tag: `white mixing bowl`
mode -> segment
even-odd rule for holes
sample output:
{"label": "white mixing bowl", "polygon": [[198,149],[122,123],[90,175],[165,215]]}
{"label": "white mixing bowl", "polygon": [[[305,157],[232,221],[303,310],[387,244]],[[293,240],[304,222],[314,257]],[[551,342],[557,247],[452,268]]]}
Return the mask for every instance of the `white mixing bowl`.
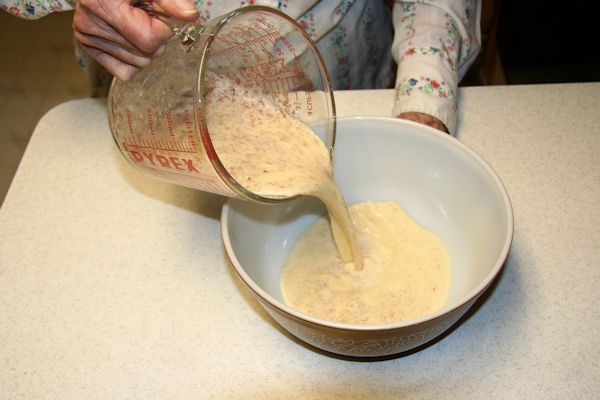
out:
{"label": "white mixing bowl", "polygon": [[260,303],[278,323],[301,340],[326,351],[344,355],[363,357],[386,356],[411,350],[437,337],[455,323],[490,285],[500,271],[509,251],[513,232],[513,215],[507,192],[497,175],[481,157],[454,138],[428,127],[399,119],[375,117],[338,118],[337,135],[334,156],[334,174],[348,204],[364,201],[396,201],[416,221],[439,236],[448,245],[453,261],[453,276],[447,301],[444,307],[436,312],[413,320],[381,325],[361,325],[332,322],[307,315],[286,305],[283,300],[280,285],[280,274],[285,261],[297,237],[324,212],[324,207],[314,199],[302,198],[276,205],[263,206],[231,199],[224,207],[221,220],[223,241],[226,251],[239,277],[253,291]]}

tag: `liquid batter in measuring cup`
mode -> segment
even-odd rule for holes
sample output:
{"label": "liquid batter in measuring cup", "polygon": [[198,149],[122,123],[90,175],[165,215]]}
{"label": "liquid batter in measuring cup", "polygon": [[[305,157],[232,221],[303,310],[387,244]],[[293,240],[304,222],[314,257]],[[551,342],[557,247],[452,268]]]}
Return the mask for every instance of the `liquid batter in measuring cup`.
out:
{"label": "liquid batter in measuring cup", "polygon": [[[332,217],[332,229],[342,258],[347,262],[353,261],[359,268],[361,263],[345,204],[331,177],[330,153],[335,137],[335,108],[329,80],[319,53],[305,32],[291,19],[278,11],[264,7],[246,7],[217,19],[205,26],[188,26],[175,28],[183,39],[175,38],[168,43],[164,54],[129,82],[114,80],[109,97],[109,121],[115,142],[127,160],[133,165],[159,178],[196,189],[257,202],[270,203],[302,194],[317,196],[325,202]],[[309,180],[296,176],[292,181],[279,179],[276,189],[272,182],[260,185],[260,177],[277,178],[276,169],[282,171],[291,168]],[[320,140],[309,127],[317,124],[321,127]],[[307,155],[308,159],[294,165],[294,161],[300,154]],[[302,180],[310,182],[308,186],[298,185]],[[248,167],[257,166],[249,174]]]}

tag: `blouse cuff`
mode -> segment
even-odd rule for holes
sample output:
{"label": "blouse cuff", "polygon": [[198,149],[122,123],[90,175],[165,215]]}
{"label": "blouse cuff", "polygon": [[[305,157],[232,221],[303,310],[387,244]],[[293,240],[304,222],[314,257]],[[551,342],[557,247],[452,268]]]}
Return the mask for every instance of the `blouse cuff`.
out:
{"label": "blouse cuff", "polygon": [[395,98],[393,110],[393,117],[405,112],[418,112],[430,115],[440,120],[446,127],[450,133],[454,134],[456,127],[457,104],[456,99],[456,78],[443,76],[439,69],[425,63],[411,61],[399,66],[399,73],[395,90]]}

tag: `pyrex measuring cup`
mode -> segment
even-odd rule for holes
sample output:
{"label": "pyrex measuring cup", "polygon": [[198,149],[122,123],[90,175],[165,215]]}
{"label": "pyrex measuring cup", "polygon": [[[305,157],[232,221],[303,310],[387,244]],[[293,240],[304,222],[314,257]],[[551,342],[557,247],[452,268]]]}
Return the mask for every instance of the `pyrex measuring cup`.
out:
{"label": "pyrex measuring cup", "polygon": [[206,95],[214,89],[214,75],[222,78],[220,82],[231,82],[233,92],[241,87],[264,97],[286,117],[295,118],[305,124],[320,127],[317,133],[331,152],[335,137],[335,108],[330,82],[320,54],[309,37],[295,21],[277,10],[259,6],[250,6],[232,12],[203,25],[171,26],[176,34],[167,44],[165,52],[130,81],[113,80],[109,96],[109,122],[113,137],[120,150],[130,164],[156,177],[181,185],[226,196],[267,203],[281,200],[255,194],[238,183],[223,164],[213,144],[207,119],[218,105],[206,102]]}

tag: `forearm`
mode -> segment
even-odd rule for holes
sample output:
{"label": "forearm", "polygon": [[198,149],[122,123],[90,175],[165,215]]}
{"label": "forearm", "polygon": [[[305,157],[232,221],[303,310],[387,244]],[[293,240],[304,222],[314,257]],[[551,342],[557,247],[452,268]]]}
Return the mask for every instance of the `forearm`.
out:
{"label": "forearm", "polygon": [[452,134],[456,128],[456,95],[459,78],[466,70],[479,49],[478,35],[474,25],[479,16],[479,3],[474,1],[422,2],[397,1],[394,8],[394,17],[395,35],[392,50],[394,57],[398,64],[395,95],[394,115],[403,117],[424,114],[435,118],[434,125],[440,123]]}

